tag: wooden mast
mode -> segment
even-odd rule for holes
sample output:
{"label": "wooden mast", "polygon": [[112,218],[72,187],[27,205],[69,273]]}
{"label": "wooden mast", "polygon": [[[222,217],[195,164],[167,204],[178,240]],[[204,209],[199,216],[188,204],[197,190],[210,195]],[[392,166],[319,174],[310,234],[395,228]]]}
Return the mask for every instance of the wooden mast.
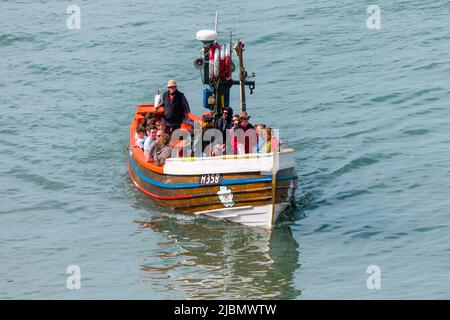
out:
{"label": "wooden mast", "polygon": [[271,216],[272,223],[272,227],[274,226],[276,221],[275,212],[276,198],[277,192],[276,188],[277,180],[277,169],[275,165],[275,160],[276,162],[275,156],[275,152],[272,151],[272,178],[271,183],[272,191],[271,195],[272,199],[271,198],[272,209],[272,213],[271,211],[272,217]]}

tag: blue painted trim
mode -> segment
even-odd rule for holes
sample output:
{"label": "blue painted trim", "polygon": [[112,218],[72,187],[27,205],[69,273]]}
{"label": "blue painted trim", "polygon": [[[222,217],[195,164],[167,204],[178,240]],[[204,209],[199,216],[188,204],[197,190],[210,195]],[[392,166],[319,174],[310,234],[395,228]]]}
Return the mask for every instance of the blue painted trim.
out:
{"label": "blue painted trim", "polygon": [[[130,155],[129,158],[129,162],[136,173],[140,178],[148,183],[161,188],[175,189],[190,188],[201,187],[214,186],[212,185],[203,184],[197,183],[173,184],[168,184],[153,180],[144,175],[136,166]],[[222,180],[220,184],[213,184],[218,186],[223,185],[231,185],[253,183],[264,182],[268,182],[272,181],[272,176],[265,176],[261,178],[236,179],[232,180]],[[299,178],[296,176],[284,176],[282,177],[277,177],[277,181],[288,180],[293,180]]]}

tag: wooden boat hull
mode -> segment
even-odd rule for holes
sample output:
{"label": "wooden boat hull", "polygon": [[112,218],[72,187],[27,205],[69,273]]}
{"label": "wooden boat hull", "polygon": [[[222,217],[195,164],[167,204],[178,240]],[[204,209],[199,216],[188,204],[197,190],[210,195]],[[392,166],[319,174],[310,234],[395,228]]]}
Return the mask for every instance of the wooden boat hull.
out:
{"label": "wooden boat hull", "polygon": [[[253,172],[226,173],[222,174],[216,173],[217,169],[205,170],[203,174],[183,175],[171,175],[155,172],[142,164],[135,152],[131,151],[127,157],[127,164],[131,180],[140,190],[163,206],[185,213],[202,214],[216,218],[224,218],[232,221],[252,226],[271,227],[277,219],[280,213],[292,203],[297,185],[297,176],[293,167],[278,171],[276,177],[276,184],[275,201],[273,201],[272,182],[272,175]],[[207,184],[202,182],[208,175],[216,177],[219,175],[219,181]],[[221,197],[221,190],[226,192],[230,201]]]}
{"label": "wooden boat hull", "polygon": [[[136,114],[130,126],[130,146],[126,161],[131,180],[139,190],[163,206],[181,212],[192,214],[201,214],[216,218],[220,218],[251,226],[265,227],[269,228],[273,226],[281,212],[293,203],[297,181],[293,150],[289,150],[267,154],[253,154],[247,155],[192,158],[169,158],[163,168],[152,163],[145,162],[142,149],[136,146],[135,135],[137,125],[141,122],[144,114],[153,109],[153,105],[138,105]],[[190,114],[192,120],[199,121],[194,116]],[[276,175],[276,183],[272,180]]]}

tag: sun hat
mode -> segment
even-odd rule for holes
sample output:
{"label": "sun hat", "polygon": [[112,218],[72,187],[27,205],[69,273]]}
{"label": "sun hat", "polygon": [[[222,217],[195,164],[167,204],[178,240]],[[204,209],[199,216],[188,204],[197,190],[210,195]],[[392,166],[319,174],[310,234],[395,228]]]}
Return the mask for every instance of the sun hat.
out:
{"label": "sun hat", "polygon": [[169,80],[167,84],[167,87],[176,86],[177,86],[177,84],[175,80]]}
{"label": "sun hat", "polygon": [[246,111],[242,111],[239,116],[240,119],[250,119],[251,115],[250,117]]}

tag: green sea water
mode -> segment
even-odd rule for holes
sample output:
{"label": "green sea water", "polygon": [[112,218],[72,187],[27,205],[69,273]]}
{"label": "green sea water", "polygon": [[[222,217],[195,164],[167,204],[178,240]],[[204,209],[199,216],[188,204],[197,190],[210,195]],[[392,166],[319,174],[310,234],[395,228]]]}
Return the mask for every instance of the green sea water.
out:
{"label": "green sea water", "polygon": [[[450,298],[450,110],[450,34],[450,1],[279,1],[137,1],[0,1],[0,299],[14,299],[441,299]],[[247,107],[253,122],[264,122],[281,131],[281,138],[295,149],[299,186],[296,196],[297,207],[270,233],[226,222],[174,213],[155,205],[131,184],[125,162],[130,122],[137,103],[152,102],[157,89],[162,90],[168,79],[177,79],[180,90],[186,94],[193,112],[201,115],[202,83],[192,61],[200,56],[201,43],[194,38],[197,30],[214,28],[214,10],[219,9],[220,41],[227,40],[229,31],[246,43],[245,60],[247,70],[256,73],[256,91],[247,97]],[[81,29],[68,29],[66,8],[73,3],[81,7]],[[67,268],[74,264],[81,269],[81,289],[67,289]],[[367,28],[368,6],[373,4],[380,6],[381,29]],[[368,289],[368,266],[380,267],[380,289]],[[238,88],[233,88],[232,106],[238,110]]]}

